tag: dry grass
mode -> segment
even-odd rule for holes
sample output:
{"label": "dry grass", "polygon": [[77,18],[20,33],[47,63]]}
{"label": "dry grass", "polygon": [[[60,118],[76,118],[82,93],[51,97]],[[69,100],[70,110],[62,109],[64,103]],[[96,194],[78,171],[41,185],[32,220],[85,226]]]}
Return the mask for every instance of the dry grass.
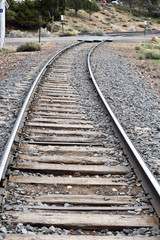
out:
{"label": "dry grass", "polygon": [[[66,13],[64,17],[64,21],[65,23],[64,28],[65,32],[70,31],[74,34],[77,34],[83,32],[90,32],[94,30],[92,29],[99,28],[104,29],[102,30],[106,32],[113,31],[132,31],[130,30],[142,31],[145,29],[140,26],[144,26],[144,18],[138,18],[134,16],[131,14],[124,12],[117,12],[115,8],[112,4],[107,4],[102,7],[101,7],[99,12],[93,13],[90,21],[89,14],[82,10],[78,11],[78,17],[74,17],[74,12],[75,11],[71,10],[66,11]],[[158,24],[153,21],[149,20],[148,23],[148,29],[152,30],[153,29],[159,29],[160,25],[160,24]],[[56,22],[56,26],[61,29],[61,22]]]}

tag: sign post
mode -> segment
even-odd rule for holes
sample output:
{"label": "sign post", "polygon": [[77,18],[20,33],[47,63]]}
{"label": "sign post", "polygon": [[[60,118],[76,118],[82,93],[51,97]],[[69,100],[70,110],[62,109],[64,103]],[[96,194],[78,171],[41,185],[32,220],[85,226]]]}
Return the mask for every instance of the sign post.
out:
{"label": "sign post", "polygon": [[5,0],[1,0],[0,5],[0,16],[1,30],[1,44],[0,49],[2,49],[4,45],[5,35]]}
{"label": "sign post", "polygon": [[9,6],[6,0],[0,0],[0,26],[1,24],[0,29],[1,42],[0,49],[1,49],[3,48],[5,40],[5,6],[8,10]]}
{"label": "sign post", "polygon": [[61,16],[62,28],[62,33],[64,36],[64,25],[63,27],[64,23],[64,18],[62,14]]}
{"label": "sign post", "polygon": [[144,37],[146,33],[147,24],[147,20],[145,20],[144,25]]}
{"label": "sign post", "polygon": [[41,32],[41,26],[42,20],[42,16],[39,15],[39,42],[40,44]]}

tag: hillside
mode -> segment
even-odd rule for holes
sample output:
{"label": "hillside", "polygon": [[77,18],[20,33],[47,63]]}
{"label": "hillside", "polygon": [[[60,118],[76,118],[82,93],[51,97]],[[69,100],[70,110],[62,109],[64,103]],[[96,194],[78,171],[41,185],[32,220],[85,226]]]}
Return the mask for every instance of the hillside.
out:
{"label": "hillside", "polygon": [[[100,28],[104,30],[106,32],[115,31],[143,31],[144,29],[144,24],[145,18],[143,17],[136,17],[129,13],[125,12],[121,10],[116,11],[116,9],[114,5],[110,4],[102,4],[100,7],[100,11],[95,13],[91,15],[91,21],[89,18],[89,14],[82,10],[78,11],[78,17],[74,17],[74,10],[67,10],[64,17],[64,30],[65,32],[69,32],[72,34],[76,34],[81,33],[90,32],[95,28]],[[151,19],[147,19],[147,25],[148,23],[147,29],[153,30],[155,29],[160,30],[160,24],[159,24],[154,20],[150,18]],[[61,31],[62,27],[61,26],[61,22],[56,22],[55,24],[55,28],[56,30]]]}

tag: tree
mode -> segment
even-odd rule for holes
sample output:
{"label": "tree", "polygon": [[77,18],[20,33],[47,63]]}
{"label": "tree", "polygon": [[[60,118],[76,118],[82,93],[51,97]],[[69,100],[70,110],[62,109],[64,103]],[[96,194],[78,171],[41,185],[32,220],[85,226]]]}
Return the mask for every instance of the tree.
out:
{"label": "tree", "polygon": [[35,0],[35,3],[37,7],[39,10],[39,14],[42,15],[43,21],[46,25],[49,22],[51,22],[51,32],[53,29],[54,25],[54,21],[56,20],[60,20],[60,15],[63,14],[64,14],[66,6],[67,6],[67,0]]}
{"label": "tree", "polygon": [[85,2],[84,11],[85,9],[87,13],[88,12],[90,16],[90,21],[91,19],[91,15],[95,12],[99,11],[99,7],[94,1],[90,0],[86,0]]}
{"label": "tree", "polygon": [[22,27],[32,28],[37,28],[38,24],[38,11],[39,10],[35,9],[34,1],[30,0],[25,0],[25,1],[17,3],[16,7],[15,5],[16,10],[16,14],[15,19],[16,23]]}
{"label": "tree", "polygon": [[83,1],[81,0],[68,0],[68,6],[73,9],[75,10],[75,16],[77,17],[78,10],[84,9],[85,5]]}
{"label": "tree", "polygon": [[126,3],[129,7],[130,11],[131,14],[133,6],[137,4],[138,0],[124,0],[122,1],[125,5]]}
{"label": "tree", "polygon": [[9,5],[9,9],[6,10],[6,23],[7,27],[9,25],[15,25],[16,13],[16,2],[13,0],[9,0],[7,1]]}

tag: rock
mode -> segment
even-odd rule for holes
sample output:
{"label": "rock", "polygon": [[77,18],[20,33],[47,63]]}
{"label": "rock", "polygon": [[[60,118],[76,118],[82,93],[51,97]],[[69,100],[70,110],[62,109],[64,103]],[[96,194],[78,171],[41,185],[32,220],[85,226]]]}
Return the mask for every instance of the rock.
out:
{"label": "rock", "polygon": [[106,196],[104,198],[105,202],[106,201],[110,200],[110,198]]}
{"label": "rock", "polygon": [[5,206],[5,210],[8,211],[12,210],[14,208],[11,206]]}
{"label": "rock", "polygon": [[26,229],[29,233],[29,231],[33,232],[34,230],[34,228],[28,224],[26,225]]}
{"label": "rock", "polygon": [[6,227],[2,226],[0,228],[0,232],[6,234],[7,234],[7,231]]}
{"label": "rock", "polygon": [[63,229],[62,235],[67,235],[71,232],[69,230]]}
{"label": "rock", "polygon": [[50,230],[46,227],[45,226],[41,228],[41,231],[44,233],[49,233]]}
{"label": "rock", "polygon": [[21,230],[23,232],[21,233],[25,235],[28,234],[27,230],[24,228]]}
{"label": "rock", "polygon": [[55,233],[56,232],[56,228],[54,226],[50,226],[49,229],[50,234],[51,233]]}
{"label": "rock", "polygon": [[78,229],[80,230],[77,230],[78,235],[83,235],[85,234],[81,231],[83,230]]}
{"label": "rock", "polygon": [[139,235],[144,235],[147,230],[146,228],[141,228],[137,230],[137,231]]}
{"label": "rock", "polygon": [[160,42],[160,38],[155,36],[153,36],[151,40],[152,42],[152,44],[154,44],[158,42]]}

